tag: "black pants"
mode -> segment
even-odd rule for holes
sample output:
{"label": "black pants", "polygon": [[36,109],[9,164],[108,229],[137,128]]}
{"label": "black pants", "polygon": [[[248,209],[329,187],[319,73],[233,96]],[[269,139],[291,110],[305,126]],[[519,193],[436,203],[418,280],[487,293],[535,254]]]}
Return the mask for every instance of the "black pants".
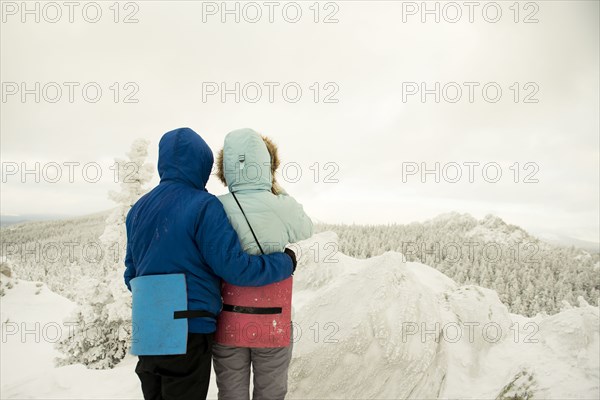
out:
{"label": "black pants", "polygon": [[152,356],[140,356],[135,370],[141,381],[143,395],[146,400],[197,399],[206,399],[210,380],[213,334],[188,333],[187,353],[182,355]]}

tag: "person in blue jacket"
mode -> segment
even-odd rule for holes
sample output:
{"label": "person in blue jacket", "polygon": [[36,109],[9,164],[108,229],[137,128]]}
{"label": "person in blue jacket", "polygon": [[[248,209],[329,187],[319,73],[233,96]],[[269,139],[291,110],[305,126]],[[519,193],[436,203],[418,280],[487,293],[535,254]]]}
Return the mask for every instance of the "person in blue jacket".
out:
{"label": "person in blue jacket", "polygon": [[136,202],[128,213],[126,221],[127,239],[125,283],[131,291],[130,281],[140,276],[184,273],[187,290],[188,310],[203,311],[212,316],[188,319],[187,353],[179,355],[140,356],[136,369],[145,399],[169,399],[206,398],[210,376],[212,341],[216,326],[215,316],[221,311],[222,303],[220,289],[222,280],[241,286],[261,286],[284,280],[292,275],[296,262],[294,252],[286,248],[284,253],[274,253],[262,256],[252,256],[245,253],[219,199],[208,192],[205,187],[212,169],[214,159],[211,149],[200,136],[189,128],[181,128],[166,133],[160,140],[158,167],[161,183]]}

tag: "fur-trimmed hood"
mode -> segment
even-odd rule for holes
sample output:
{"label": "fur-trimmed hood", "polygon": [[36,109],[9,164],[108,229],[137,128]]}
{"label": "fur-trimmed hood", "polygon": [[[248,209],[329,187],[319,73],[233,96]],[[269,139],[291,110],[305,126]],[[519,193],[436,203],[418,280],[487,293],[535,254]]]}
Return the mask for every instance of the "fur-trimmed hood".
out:
{"label": "fur-trimmed hood", "polygon": [[228,186],[230,192],[248,189],[266,189],[277,195],[282,192],[276,181],[276,172],[280,164],[277,145],[269,138],[261,135],[248,127],[230,132],[225,138],[224,147],[217,153],[216,162],[216,176],[224,185]]}

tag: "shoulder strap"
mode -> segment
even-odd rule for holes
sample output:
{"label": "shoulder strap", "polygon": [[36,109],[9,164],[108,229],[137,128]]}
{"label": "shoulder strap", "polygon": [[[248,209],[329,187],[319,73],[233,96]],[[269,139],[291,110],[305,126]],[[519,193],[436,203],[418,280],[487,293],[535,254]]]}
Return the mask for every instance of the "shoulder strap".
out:
{"label": "shoulder strap", "polygon": [[263,255],[265,254],[259,242],[251,225],[242,207],[235,194],[236,193],[231,192],[246,221],[250,229],[255,241],[257,244],[260,250]]}

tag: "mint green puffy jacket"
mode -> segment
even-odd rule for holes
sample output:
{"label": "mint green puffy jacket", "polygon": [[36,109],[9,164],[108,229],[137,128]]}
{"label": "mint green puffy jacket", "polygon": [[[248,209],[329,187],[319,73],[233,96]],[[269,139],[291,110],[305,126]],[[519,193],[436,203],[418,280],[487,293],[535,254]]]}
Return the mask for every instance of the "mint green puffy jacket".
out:
{"label": "mint green puffy jacket", "polygon": [[231,192],[235,193],[265,253],[280,252],[289,244],[309,238],[313,233],[313,225],[311,220],[305,213],[301,204],[282,190],[282,194],[276,195],[272,193],[271,159],[266,144],[258,133],[250,129],[240,129],[229,133],[224,140],[222,171],[230,192],[219,197],[245,251],[251,254],[261,254],[249,227]]}

